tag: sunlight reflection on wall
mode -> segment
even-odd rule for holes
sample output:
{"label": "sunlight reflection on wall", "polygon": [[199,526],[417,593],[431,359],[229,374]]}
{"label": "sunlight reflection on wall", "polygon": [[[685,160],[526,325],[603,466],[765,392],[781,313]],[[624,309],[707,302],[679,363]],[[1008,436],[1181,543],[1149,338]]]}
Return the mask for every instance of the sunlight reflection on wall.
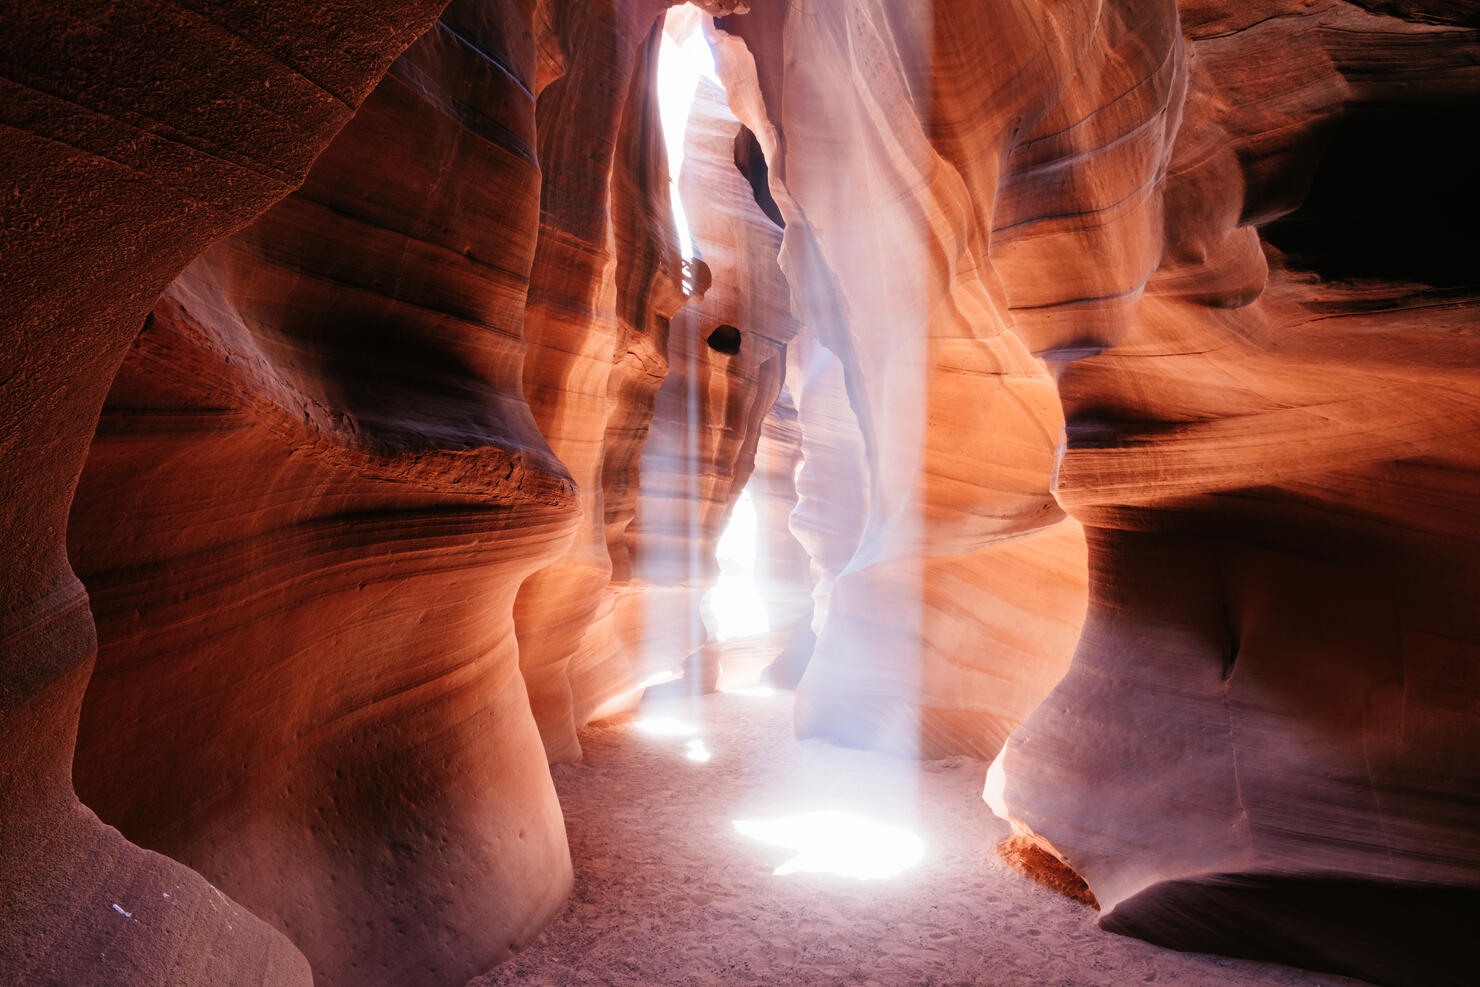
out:
{"label": "sunlight reflection on wall", "polygon": [[757,513],[749,488],[742,491],[715,551],[721,574],[714,588],[705,597],[705,609],[712,619],[707,622],[712,639],[722,643],[753,635],[766,633],[770,628],[769,618],[757,584]]}

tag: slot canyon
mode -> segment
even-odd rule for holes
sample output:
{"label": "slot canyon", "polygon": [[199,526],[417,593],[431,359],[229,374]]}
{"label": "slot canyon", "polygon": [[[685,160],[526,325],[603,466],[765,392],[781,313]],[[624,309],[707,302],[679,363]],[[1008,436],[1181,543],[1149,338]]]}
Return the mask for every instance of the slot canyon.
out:
{"label": "slot canyon", "polygon": [[0,986],[489,987],[505,984],[1468,984],[1480,968],[1469,938],[1480,925],[1480,169],[1480,0],[0,0],[0,553]]}

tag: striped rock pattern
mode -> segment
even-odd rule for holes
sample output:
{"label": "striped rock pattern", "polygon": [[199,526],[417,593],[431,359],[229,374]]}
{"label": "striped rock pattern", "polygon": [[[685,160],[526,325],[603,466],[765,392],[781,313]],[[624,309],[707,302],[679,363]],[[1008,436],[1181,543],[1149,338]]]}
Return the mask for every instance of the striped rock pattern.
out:
{"label": "striped rock pattern", "polygon": [[[1391,981],[1436,982],[1463,976],[1464,929],[1479,887],[1476,586],[1476,290],[1466,238],[1478,202],[1454,137],[1477,106],[1473,4],[1130,1],[1068,7],[1004,1],[973,4],[791,3],[720,20],[720,62],[734,103],[767,152],[773,195],[787,223],[781,263],[819,341],[836,356],[864,448],[870,503],[858,546],[841,566],[798,701],[799,730],[896,750],[989,750],[1020,722],[993,769],[988,801],[1086,877],[1107,927],[1179,947],[1246,954]],[[1079,629],[1071,576],[1078,523],[1088,552],[1089,609],[1071,667],[1046,698]]]}
{"label": "striped rock pattern", "polygon": [[[78,713],[99,642],[88,598],[67,559],[68,511],[110,383],[164,287],[208,245],[245,224],[301,183],[315,157],[346,124],[394,59],[437,16],[440,0],[396,0],[365,6],[271,0],[261,3],[61,3],[0,5],[0,113],[7,149],[0,161],[0,223],[7,304],[0,321],[0,501],[0,554],[7,560],[0,581],[0,980],[7,983],[218,984],[308,984],[310,967],[289,941],[186,866],[129,842],[78,801],[71,782]],[[171,711],[190,701],[156,679],[151,703]],[[110,507],[100,523],[133,524]]]}
{"label": "striped rock pattern", "polygon": [[[604,525],[600,477],[634,464],[661,348],[651,341],[656,320],[681,302],[661,173],[662,142],[641,67],[661,4],[625,4],[604,16],[583,4],[458,2],[407,50],[310,170],[303,187],[235,234],[210,245],[163,293],[113,383],[69,524],[71,551],[99,618],[100,659],[82,713],[75,774],[82,798],[133,839],[194,867],[295,941],[321,984],[457,984],[518,950],[562,903],[572,875],[563,826],[547,767],[573,715],[547,695],[564,593],[599,611],[588,583],[547,571],[572,559]],[[611,388],[620,414],[592,415]]]}

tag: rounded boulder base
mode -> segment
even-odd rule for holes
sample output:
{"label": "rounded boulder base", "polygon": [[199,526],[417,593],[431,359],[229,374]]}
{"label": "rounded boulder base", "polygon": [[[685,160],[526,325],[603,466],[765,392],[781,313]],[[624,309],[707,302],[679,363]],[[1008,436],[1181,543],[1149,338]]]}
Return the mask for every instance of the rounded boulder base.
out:
{"label": "rounded boulder base", "polygon": [[106,984],[112,987],[309,987],[314,983],[306,957],[282,934],[237,904],[196,872],[174,860],[132,844],[77,800],[66,779],[75,709],[93,664],[86,660],[37,693],[0,709],[0,734],[27,740],[0,754],[0,918],[0,984],[57,987]]}
{"label": "rounded boulder base", "polygon": [[1456,984],[1472,979],[1474,917],[1480,913],[1480,891],[1470,888],[1355,880],[1308,875],[1248,874],[1208,875],[1159,883],[1117,904],[1100,918],[1101,928],[1179,950],[1230,955],[1327,971],[1391,985]]}
{"label": "rounded boulder base", "polygon": [[195,872],[162,855],[134,846],[78,803],[64,821],[37,834],[31,853],[9,855],[23,864],[19,872],[6,875],[7,890],[0,904],[0,922],[9,932],[0,943],[0,982],[22,984],[199,987],[309,987],[314,983],[306,958],[286,937],[246,911]]}

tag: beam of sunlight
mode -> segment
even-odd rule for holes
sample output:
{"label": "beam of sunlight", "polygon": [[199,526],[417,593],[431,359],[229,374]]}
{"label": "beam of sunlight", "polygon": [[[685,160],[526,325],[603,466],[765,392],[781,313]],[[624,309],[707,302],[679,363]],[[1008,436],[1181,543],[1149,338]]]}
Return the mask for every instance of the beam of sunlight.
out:
{"label": "beam of sunlight", "polygon": [[697,728],[692,724],[670,717],[645,717],[636,721],[634,725],[639,731],[649,736],[658,737],[676,737],[691,736],[697,732]]}
{"label": "beam of sunlight", "polygon": [[774,874],[780,876],[796,873],[825,873],[860,879],[883,879],[893,877],[918,863],[924,855],[925,845],[922,839],[909,831],[877,822],[846,811],[825,810],[760,821],[736,820],[733,825],[741,834],[764,843],[796,851],[796,855],[775,869]]}
{"label": "beam of sunlight", "polygon": [[694,257],[693,241],[683,204],[676,190],[685,155],[684,146],[688,120],[700,76],[707,76],[718,82],[713,54],[703,33],[700,17],[686,4],[670,10],[670,25],[682,25],[683,35],[676,40],[667,30],[662,36],[658,69],[658,89],[660,116],[666,144],[670,179],[670,202],[679,235],[681,255],[686,261]]}
{"label": "beam of sunlight", "polygon": [[769,617],[757,586],[756,572],[758,515],[749,488],[741,492],[727,525],[715,549],[720,568],[720,575],[714,587],[706,596],[705,604],[714,619],[713,638],[721,643],[768,632],[770,628]]}
{"label": "beam of sunlight", "polygon": [[698,763],[705,763],[711,760],[712,755],[703,740],[696,739],[687,742],[685,756],[690,761]]}

